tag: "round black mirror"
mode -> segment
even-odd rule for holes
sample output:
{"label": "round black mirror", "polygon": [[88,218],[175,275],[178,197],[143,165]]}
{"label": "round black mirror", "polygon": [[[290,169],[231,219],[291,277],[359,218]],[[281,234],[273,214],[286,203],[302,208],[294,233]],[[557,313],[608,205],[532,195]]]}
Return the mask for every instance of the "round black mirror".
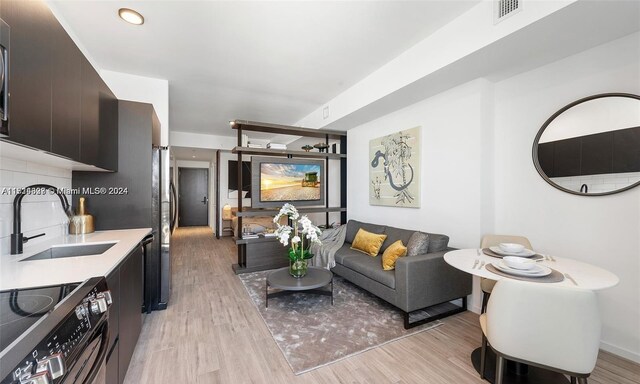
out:
{"label": "round black mirror", "polygon": [[572,194],[591,196],[602,196],[621,192],[640,185],[640,96],[626,93],[610,93],[591,96],[575,101],[564,107],[554,114],[544,123],[536,136],[533,146],[533,159],[535,167],[544,180],[556,188]]}

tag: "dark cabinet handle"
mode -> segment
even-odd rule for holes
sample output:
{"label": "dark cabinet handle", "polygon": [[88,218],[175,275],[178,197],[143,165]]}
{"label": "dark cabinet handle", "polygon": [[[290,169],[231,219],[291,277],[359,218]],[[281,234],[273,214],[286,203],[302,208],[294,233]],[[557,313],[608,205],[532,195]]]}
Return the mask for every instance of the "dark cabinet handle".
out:
{"label": "dark cabinet handle", "polygon": [[207,196],[205,196],[201,202],[206,205],[207,204],[208,200]]}

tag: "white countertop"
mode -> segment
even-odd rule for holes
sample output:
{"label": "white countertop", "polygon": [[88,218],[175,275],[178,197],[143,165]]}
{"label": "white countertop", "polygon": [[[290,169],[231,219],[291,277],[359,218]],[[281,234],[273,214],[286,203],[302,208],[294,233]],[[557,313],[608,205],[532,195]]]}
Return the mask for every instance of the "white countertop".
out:
{"label": "white countertop", "polygon": [[[63,284],[74,282],[80,282],[92,277],[108,275],[140,242],[147,234],[151,233],[150,227],[149,228],[135,229],[100,231],[84,235],[70,235],[57,238],[30,246],[23,254],[15,255],[6,254],[0,256],[0,290],[4,290]],[[66,245],[92,243],[107,243],[110,242],[118,242],[101,255],[95,255],[25,261],[20,261],[56,245]]]}

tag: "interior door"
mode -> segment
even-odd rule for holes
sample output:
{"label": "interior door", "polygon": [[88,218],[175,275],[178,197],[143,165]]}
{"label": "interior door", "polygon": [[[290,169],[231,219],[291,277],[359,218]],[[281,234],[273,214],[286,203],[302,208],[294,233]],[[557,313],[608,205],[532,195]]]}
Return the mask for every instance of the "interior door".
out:
{"label": "interior door", "polygon": [[208,194],[209,174],[208,169],[204,168],[179,168],[178,174],[179,184],[179,207],[178,211],[179,217],[178,226],[208,226],[208,206],[209,198]]}

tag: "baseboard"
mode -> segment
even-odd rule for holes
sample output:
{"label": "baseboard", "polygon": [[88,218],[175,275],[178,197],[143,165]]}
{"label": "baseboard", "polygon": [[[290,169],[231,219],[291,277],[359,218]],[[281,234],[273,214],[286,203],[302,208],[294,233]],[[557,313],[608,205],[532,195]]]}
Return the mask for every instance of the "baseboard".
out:
{"label": "baseboard", "polygon": [[470,302],[467,309],[472,312],[477,314],[481,314],[481,306],[473,305]]}
{"label": "baseboard", "polygon": [[605,342],[601,341],[600,348],[605,351],[634,362],[640,364],[640,353],[631,351]]}

